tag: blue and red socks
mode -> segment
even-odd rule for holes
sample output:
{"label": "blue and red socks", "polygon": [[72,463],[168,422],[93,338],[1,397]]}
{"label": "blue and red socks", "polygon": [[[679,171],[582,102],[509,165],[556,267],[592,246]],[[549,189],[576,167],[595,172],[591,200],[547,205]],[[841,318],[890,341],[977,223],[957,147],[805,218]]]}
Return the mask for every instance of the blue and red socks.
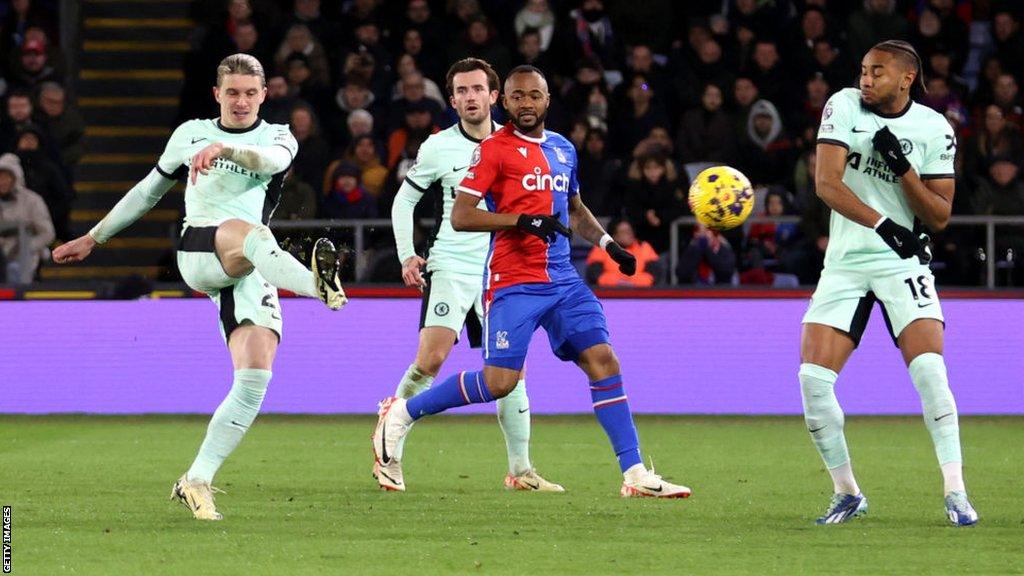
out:
{"label": "blue and red socks", "polygon": [[621,375],[617,375],[589,384],[595,415],[605,431],[611,443],[620,465],[620,469],[624,472],[633,466],[642,463],[637,432],[629,409],[627,397],[624,391]]}
{"label": "blue and red socks", "polygon": [[441,384],[433,387],[421,393],[407,401],[406,408],[413,421],[418,420],[421,416],[436,414],[452,408],[464,406],[469,404],[493,402],[494,398],[485,384],[482,371],[474,372],[460,372],[444,380]]}

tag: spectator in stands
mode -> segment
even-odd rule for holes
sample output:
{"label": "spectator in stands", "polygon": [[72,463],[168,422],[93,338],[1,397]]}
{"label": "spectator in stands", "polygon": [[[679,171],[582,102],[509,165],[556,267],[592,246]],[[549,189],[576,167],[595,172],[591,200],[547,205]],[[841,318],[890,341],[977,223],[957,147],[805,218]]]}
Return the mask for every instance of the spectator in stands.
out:
{"label": "spectator in stands", "polygon": [[891,39],[906,39],[909,31],[906,19],[896,13],[896,0],[866,0],[862,8],[851,15],[847,27],[847,43],[850,49],[851,59],[857,62],[865,55],[870,48],[879,42]]}
{"label": "spectator in stands", "polygon": [[478,14],[470,19],[464,35],[454,46],[448,61],[455,61],[469,57],[480,58],[490,63],[500,77],[504,78],[511,66],[511,60],[510,53],[497,38],[488,18],[482,14]]}
{"label": "spectator in stands", "polygon": [[986,107],[982,124],[970,136],[963,147],[964,157],[964,170],[971,175],[987,172],[993,157],[1000,157],[1019,158],[1024,152],[1021,133],[1006,122],[1005,112],[999,106],[992,104]]}
{"label": "spectator in stands", "polygon": [[556,68],[553,64],[553,60],[549,55],[549,53],[542,50],[541,33],[535,29],[529,28],[520,33],[517,43],[517,51],[514,57],[513,64],[516,65],[528,64],[546,72],[549,71],[555,72]]}
{"label": "spectator in stands", "polygon": [[799,17],[799,22],[797,28],[792,35],[792,41],[789,47],[790,68],[800,71],[800,77],[811,70],[814,62],[814,51],[816,42],[828,36],[827,22],[824,11],[820,7],[814,6],[807,6]]}
{"label": "spectator in stands", "polygon": [[936,76],[926,79],[927,93],[921,97],[920,102],[945,116],[955,127],[963,125],[968,120],[968,114],[966,108],[956,93],[952,91],[945,77]]}
{"label": "spectator in stands", "polygon": [[357,166],[360,170],[360,182],[367,191],[376,198],[381,195],[388,176],[388,169],[382,164],[374,139],[369,135],[364,135],[354,138],[341,157],[331,162],[328,166],[324,175],[323,191],[330,189],[334,172],[340,164],[347,163]]}
{"label": "spectator in stands", "polygon": [[927,58],[926,66],[928,77],[940,77],[944,79],[949,88],[957,97],[962,102],[967,102],[967,98],[970,90],[966,82],[962,77],[955,73],[952,67],[953,63],[953,54],[946,46],[938,46]]}
{"label": "spectator in stands", "polygon": [[290,68],[289,64],[300,54],[309,71],[309,77],[301,82],[320,87],[330,86],[330,70],[327,54],[323,45],[312,33],[308,27],[302,24],[293,24],[288,29],[274,56],[275,69],[285,74]]}
{"label": "spectator in stands", "polygon": [[[745,269],[740,275],[740,284],[773,285],[774,275],[768,268],[769,263],[775,265],[797,238],[798,230],[797,225],[792,223],[761,222],[751,224],[747,230],[743,260]],[[790,215],[791,211],[785,190],[780,187],[769,187],[764,198],[765,208],[763,216],[778,217]]]}
{"label": "spectator in stands", "polygon": [[28,29],[32,27],[39,27],[51,38],[56,30],[55,19],[40,3],[32,0],[13,0],[8,3],[9,8],[4,19],[0,25],[1,36],[0,41],[0,53],[10,54],[25,41]]}
{"label": "spectator in stands", "polygon": [[341,134],[347,125],[347,119],[354,110],[363,110],[368,112],[374,120],[373,125],[377,131],[377,135],[386,134],[386,112],[383,106],[377,101],[376,97],[365,84],[350,81],[337,91],[334,101],[336,106],[332,110],[332,116],[334,120],[331,124],[333,128],[332,133]]}
{"label": "spectator in stands", "polygon": [[678,281],[683,284],[730,284],[736,271],[736,255],[728,240],[719,233],[699,224],[695,227],[692,239],[681,253],[676,272]]}
{"label": "spectator in stands", "polygon": [[7,99],[5,117],[0,125],[0,152],[13,150],[16,146],[18,133],[24,127],[30,125],[33,121],[33,104],[29,93],[23,89],[11,90]]}
{"label": "spectator in stands", "polygon": [[1002,109],[1006,118],[1007,122],[1014,126],[1019,131],[1023,125],[1022,118],[1023,111],[1017,81],[1013,75],[1008,73],[1003,73],[997,78],[993,88],[993,103]]}
{"label": "spectator in stands", "polygon": [[931,12],[935,14],[939,29],[934,41],[930,41],[915,45],[925,59],[932,53],[937,46],[949,46],[958,58],[954,63],[954,69],[959,70],[963,65],[969,50],[969,32],[967,23],[958,16],[953,0],[928,0],[928,7],[920,11],[918,19],[919,26],[925,19],[925,12]]}
{"label": "spectator in stands", "polygon": [[634,160],[628,168],[623,202],[626,216],[636,231],[638,237],[650,243],[659,254],[669,249],[670,223],[682,213],[681,199],[677,195],[678,175],[675,167],[666,156],[659,154],[642,155]]}
{"label": "spectator in stands", "polygon": [[384,149],[375,137],[373,116],[365,110],[358,109],[351,112],[346,120],[345,148],[357,138],[361,136],[370,136],[379,152]]}
{"label": "spectator in stands", "polygon": [[409,0],[406,9],[403,21],[398,25],[397,31],[402,39],[409,30],[415,30],[419,41],[426,46],[428,53],[440,53],[443,49],[443,23],[432,14],[430,5],[427,0]]}
{"label": "spectator in stands", "polygon": [[668,127],[670,123],[661,101],[657,99],[654,89],[647,81],[645,76],[637,74],[632,77],[627,93],[627,102],[610,128],[610,132],[617,147],[616,152],[621,155],[626,154],[656,126]]}
{"label": "spectator in stands", "polygon": [[760,94],[756,85],[748,76],[740,76],[734,81],[732,95],[734,109],[733,110],[733,116],[737,141],[744,141],[747,137],[747,126],[750,111],[754,103],[760,99]]}
{"label": "spectator in stands", "polygon": [[56,71],[48,62],[45,43],[33,38],[23,43],[20,49],[20,57],[12,79],[15,86],[31,90],[44,82],[61,80]]}
{"label": "spectator in stands", "polygon": [[396,61],[395,71],[398,78],[393,87],[391,94],[391,101],[403,99],[415,99],[413,93],[418,92],[421,83],[424,96],[437,103],[442,111],[447,105],[443,93],[437,83],[427,77],[418,69],[416,61],[411,55],[403,53]]}
{"label": "spectator in stands", "polygon": [[309,106],[299,105],[292,111],[290,124],[291,130],[299,145],[298,150],[292,164],[293,176],[301,180],[316,189],[321,186],[324,173],[330,157],[330,147],[326,140],[319,135],[320,130],[318,120],[314,112]]}
{"label": "spectator in stands", "polygon": [[68,173],[77,165],[85,150],[84,144],[85,126],[84,122],[77,110],[67,105],[66,92],[63,87],[55,82],[46,82],[41,85],[38,97],[41,123],[48,135],[48,139],[58,150],[61,162],[66,169]]}
{"label": "spectator in stands", "polygon": [[318,195],[314,189],[301,179],[294,177],[290,169],[285,178],[282,189],[280,202],[274,212],[273,217],[278,220],[301,220],[314,219],[317,215]]}
{"label": "spectator in stands", "polygon": [[595,215],[602,217],[620,215],[623,199],[614,185],[616,176],[620,168],[620,162],[610,157],[607,150],[606,133],[599,128],[591,128],[586,131],[583,147],[578,154],[578,176],[580,188],[587,205]]}
{"label": "spectator in stands", "polygon": [[53,225],[44,201],[38,194],[25,187],[23,174],[19,159],[13,154],[7,153],[0,156],[0,222],[23,222],[27,224],[30,237],[29,260],[26,266],[22,268],[18,259],[19,249],[17,231],[7,231],[0,233],[0,247],[7,262],[7,282],[32,283],[41,260],[48,254],[48,247],[55,237]]}
{"label": "spectator in stands", "polygon": [[[1018,216],[1024,215],[1024,182],[1020,177],[1020,157],[1013,158],[1004,156],[998,156],[993,158],[988,170],[988,177],[978,177],[975,195],[972,199],[976,214],[991,215]],[[1010,260],[1012,250],[1012,260],[1016,262],[1015,270],[1011,273],[1014,279],[1014,284],[1020,284],[1024,279],[1024,267],[1019,263],[1024,252],[1024,226],[1004,226],[999,228],[996,240],[996,253],[994,257],[999,261]]]}
{"label": "spectator in stands", "polygon": [[342,37],[342,30],[339,24],[328,19],[321,12],[322,5],[321,0],[295,0],[293,12],[290,19],[290,25],[300,25],[306,28],[328,52],[332,52]]}
{"label": "spectator in stands", "polygon": [[767,39],[759,39],[755,45],[752,60],[752,64],[747,72],[749,76],[757,86],[761,97],[773,102],[787,102],[792,91],[792,84],[781,64],[780,57],[776,43]]}
{"label": "spectator in stands", "polygon": [[854,85],[856,74],[848,56],[841,50],[840,45],[829,39],[823,37],[815,42],[813,54],[812,71],[821,74],[830,87],[836,90]]}
{"label": "spectator in stands", "polygon": [[540,52],[546,52],[551,46],[556,24],[556,17],[549,5],[547,0],[527,0],[524,5],[515,16],[513,24],[517,38],[521,38],[527,30],[534,30],[540,35]]}
{"label": "spectator in stands", "polygon": [[708,161],[728,163],[733,159],[736,144],[735,125],[732,116],[723,110],[723,98],[722,89],[713,83],[704,86],[700,109],[690,109],[684,113],[676,140],[680,162],[685,163],[700,161]]}
{"label": "spectator in stands", "polygon": [[255,24],[251,22],[242,22],[237,25],[230,37],[233,44],[231,53],[243,53],[251,55],[255,57],[261,62],[265,62],[269,63],[271,61],[270,54],[260,45],[260,36],[257,28]]}
{"label": "spectator in stands", "polygon": [[597,246],[593,247],[586,260],[587,267],[586,276],[588,283],[604,287],[650,287],[662,281],[664,271],[659,261],[659,257],[649,243],[637,239],[632,227],[628,221],[619,219],[611,222],[607,227],[614,241],[635,257],[637,266],[635,275],[627,276],[619,271],[619,266],[609,255],[607,251]]}
{"label": "spectator in stands", "polygon": [[280,124],[290,123],[292,109],[299,103],[299,99],[291,93],[291,90],[285,78],[280,75],[274,75],[267,79],[267,96],[260,109],[260,115],[265,121]]}
{"label": "spectator in stands", "polygon": [[805,82],[806,92],[799,111],[793,115],[793,125],[801,143],[812,147],[816,139],[816,132],[825,104],[832,92],[831,88],[822,75],[816,73]]}
{"label": "spectator in stands", "polygon": [[445,63],[440,49],[424,49],[423,31],[416,28],[410,28],[403,33],[402,40],[402,48],[404,53],[414,58],[418,69],[435,82],[443,81]]}
{"label": "spectator in stands", "polygon": [[361,186],[359,179],[360,170],[357,166],[347,163],[341,163],[335,170],[331,178],[331,186],[324,196],[321,206],[320,214],[322,218],[337,219],[362,219],[373,218],[377,216],[377,202],[369,192]]}
{"label": "spectator in stands", "polygon": [[[432,115],[433,111],[426,101],[414,101],[407,104],[404,111],[404,122],[402,126],[392,131],[388,139],[388,168],[393,169],[405,153],[408,157],[406,146],[407,142],[411,140],[425,141],[427,136],[441,130],[433,121]],[[416,158],[414,153],[411,158]]]}
{"label": "spectator in stands", "polygon": [[578,63],[577,68],[572,79],[568,81],[562,98],[568,109],[574,111],[584,117],[589,126],[608,130],[609,113],[608,90],[600,63],[595,59],[588,59]]}
{"label": "spectator in stands", "polygon": [[[400,78],[397,86],[400,90],[400,97],[392,101],[390,110],[393,121],[392,129],[399,129],[405,121],[405,111],[413,107],[426,109],[430,115],[432,123],[439,123],[445,106],[442,98],[435,99],[427,96],[426,89],[426,79],[422,74],[416,71],[412,71]],[[435,89],[440,93],[435,84]]]}
{"label": "spectator in stands", "polygon": [[606,12],[603,0],[583,0],[579,8],[571,10],[569,14],[568,29],[564,35],[568,43],[568,56],[566,60],[571,63],[592,59],[597,61],[603,69],[617,70],[620,64],[620,54],[612,23]]}
{"label": "spectator in stands", "polygon": [[797,199],[801,210],[800,237],[782,256],[781,268],[785,271],[797,275],[800,284],[809,285],[817,283],[824,264],[824,254],[828,245],[831,209],[816,195],[814,178],[816,167],[816,153],[811,149],[801,157],[797,164],[795,179],[798,185]]}
{"label": "spectator in stands", "polygon": [[761,99],[753,105],[747,127],[747,142],[741,146],[739,157],[742,170],[755,185],[770,184],[779,184],[787,182],[791,172],[795,149],[793,143],[785,133],[780,114],[774,105],[767,100]]}
{"label": "spectator in stands", "polygon": [[1020,20],[1018,15],[1009,10],[1001,10],[996,12],[993,18],[992,31],[994,50],[994,54],[1000,61],[1004,69],[1017,71],[1019,75],[1024,68],[1024,36],[1021,32]]}
{"label": "spectator in stands", "polygon": [[42,147],[44,137],[40,127],[30,124],[19,129],[16,152],[22,167],[24,186],[38,194],[44,201],[51,217],[57,239],[67,241],[73,238],[69,228],[69,219],[71,204],[74,198],[74,193],[67,181],[62,168],[52,161]]}
{"label": "spectator in stands", "polygon": [[973,114],[976,118],[981,116],[985,106],[993,102],[994,98],[994,87],[997,80],[1004,72],[1003,66],[998,58],[994,55],[990,55],[983,60],[981,68],[981,72],[977,80],[977,84],[970,98],[971,105]]}
{"label": "spectator in stands", "polygon": [[288,56],[284,63],[283,72],[289,88],[289,92],[299,99],[304,101],[317,110],[323,110],[329,100],[329,88],[314,75],[307,56],[300,52],[295,52]]}
{"label": "spectator in stands", "polygon": [[[734,75],[728,68],[720,44],[713,39],[709,39],[700,45],[697,51],[697,59],[693,67],[693,74],[696,82],[693,86],[697,87],[708,84],[714,84],[720,86],[732,86]],[[700,92],[695,90],[693,105],[699,105],[701,97]],[[691,100],[684,96],[679,99],[684,105]]]}

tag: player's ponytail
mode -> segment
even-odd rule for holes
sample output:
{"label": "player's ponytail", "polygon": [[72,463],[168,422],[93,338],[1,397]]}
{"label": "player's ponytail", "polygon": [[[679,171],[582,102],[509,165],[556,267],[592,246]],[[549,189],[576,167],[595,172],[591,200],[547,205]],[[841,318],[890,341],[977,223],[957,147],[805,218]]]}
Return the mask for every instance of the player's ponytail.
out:
{"label": "player's ponytail", "polygon": [[911,96],[914,96],[915,88],[922,95],[929,93],[925,85],[922,60],[916,50],[910,43],[900,40],[886,40],[875,45],[872,49],[889,53],[913,65],[916,71],[914,84],[911,87]]}

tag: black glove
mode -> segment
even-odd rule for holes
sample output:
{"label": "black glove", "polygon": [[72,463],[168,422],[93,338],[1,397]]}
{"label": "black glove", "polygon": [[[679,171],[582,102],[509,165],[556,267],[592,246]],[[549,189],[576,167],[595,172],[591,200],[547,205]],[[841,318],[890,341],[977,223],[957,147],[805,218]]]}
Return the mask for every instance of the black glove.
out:
{"label": "black glove", "polygon": [[875,230],[887,245],[895,251],[901,258],[906,259],[922,254],[925,250],[919,238],[910,230],[896,223],[889,218],[885,218],[876,228]]}
{"label": "black glove", "polygon": [[561,223],[560,219],[560,212],[553,215],[554,216],[537,214],[532,215],[526,214],[521,214],[518,219],[517,224],[517,228],[524,232],[535,236],[550,243],[556,242],[558,233],[571,240],[572,234],[571,230]]}
{"label": "black glove", "polygon": [[632,276],[636,273],[637,267],[637,262],[635,257],[615,242],[613,241],[607,244],[605,248],[611,257],[619,266],[619,271],[628,276]]}
{"label": "black glove", "polygon": [[906,158],[902,151],[902,147],[896,136],[890,131],[888,127],[884,127],[875,133],[872,139],[873,147],[881,156],[891,171],[896,175],[901,177],[907,173],[911,167],[909,162]]}

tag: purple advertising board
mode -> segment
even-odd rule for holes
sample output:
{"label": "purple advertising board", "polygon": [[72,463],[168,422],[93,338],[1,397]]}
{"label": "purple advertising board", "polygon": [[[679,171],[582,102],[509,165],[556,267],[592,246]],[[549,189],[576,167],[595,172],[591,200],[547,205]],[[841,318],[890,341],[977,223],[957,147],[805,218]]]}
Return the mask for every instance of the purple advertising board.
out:
{"label": "purple advertising board", "polygon": [[[5,303],[0,306],[0,413],[211,413],[231,386],[231,363],[217,326],[215,305],[205,299]],[[614,346],[620,359],[631,406],[635,412],[673,414],[800,414],[801,404],[798,382],[800,320],[807,302],[799,299],[611,299],[604,302]],[[283,299],[284,333],[264,411],[291,413],[374,413],[378,400],[390,394],[415,355],[420,302],[414,299],[353,299],[343,311],[331,313],[315,300]],[[943,302],[947,323],[946,354],[951,384],[962,414],[1024,414],[1024,300],[950,300]],[[837,395],[848,414],[919,414],[919,401],[900,357],[876,309],[863,340],[837,383]],[[585,378],[575,366],[554,359],[543,332],[533,337],[527,364],[527,378],[532,410],[537,413],[582,413],[592,409]],[[442,377],[455,371],[480,369],[481,353],[459,343],[442,371]],[[470,406],[458,412],[492,412],[491,406]]]}

